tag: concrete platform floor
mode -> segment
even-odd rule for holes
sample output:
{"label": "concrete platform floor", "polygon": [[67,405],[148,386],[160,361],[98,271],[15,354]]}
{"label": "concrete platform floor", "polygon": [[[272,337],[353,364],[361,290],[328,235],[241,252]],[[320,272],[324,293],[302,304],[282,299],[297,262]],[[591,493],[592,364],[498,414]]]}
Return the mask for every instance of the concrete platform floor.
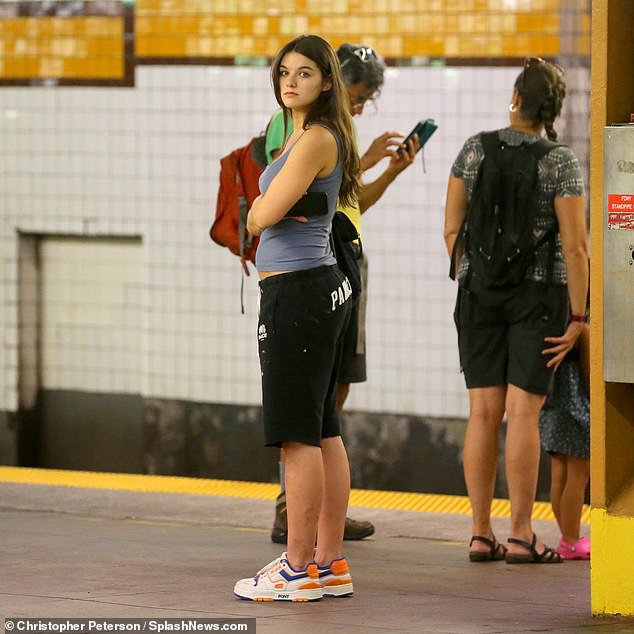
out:
{"label": "concrete platform floor", "polygon": [[[236,579],[252,575],[282,550],[268,540],[273,511],[271,502],[246,499],[83,489],[34,485],[0,484],[0,623],[5,617],[256,618],[257,634],[388,633],[435,634],[545,632],[614,634],[634,631],[634,621],[615,617],[593,618],[590,613],[588,562],[568,562],[561,565],[508,566],[504,563],[469,564],[466,543],[470,528],[470,518],[458,515],[361,509],[350,509],[350,516],[374,521],[378,531],[372,540],[345,543],[355,583],[355,597],[306,604],[256,603],[237,600],[231,592]],[[537,520],[534,527],[546,542],[554,544],[559,536],[555,523]],[[507,536],[509,520],[495,520],[495,530],[500,538]]]}

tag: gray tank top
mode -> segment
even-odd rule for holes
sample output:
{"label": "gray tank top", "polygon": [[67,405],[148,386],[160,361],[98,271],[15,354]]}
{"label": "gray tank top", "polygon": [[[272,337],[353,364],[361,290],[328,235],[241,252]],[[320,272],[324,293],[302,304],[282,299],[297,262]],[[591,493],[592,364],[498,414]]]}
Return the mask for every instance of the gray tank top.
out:
{"label": "gray tank top", "polygon": [[[322,178],[315,178],[308,188],[308,192],[326,192],[328,201],[328,215],[309,217],[307,224],[292,220],[282,220],[262,232],[256,255],[256,268],[260,272],[303,270],[336,263],[331,247],[329,238],[342,178],[341,146],[337,137],[327,126],[321,125],[333,133],[337,141],[339,155],[336,167],[330,175]],[[265,193],[274,178],[283,167],[289,155],[294,149],[295,145],[267,167],[261,175],[259,180],[260,192]]]}

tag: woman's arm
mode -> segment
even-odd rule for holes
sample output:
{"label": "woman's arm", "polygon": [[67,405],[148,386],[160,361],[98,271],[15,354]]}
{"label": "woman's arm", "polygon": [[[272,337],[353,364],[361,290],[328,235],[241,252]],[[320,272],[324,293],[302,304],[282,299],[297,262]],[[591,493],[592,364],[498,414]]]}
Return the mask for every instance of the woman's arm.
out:
{"label": "woman's arm", "polygon": [[[567,281],[571,312],[573,315],[584,316],[586,312],[588,281],[588,253],[586,223],[586,212],[585,197],[581,196],[555,198],[555,211],[557,216],[567,274]],[[544,350],[543,354],[555,355],[547,362],[548,367],[557,367],[568,352],[573,346],[583,330],[584,326],[582,322],[571,321],[562,337],[549,337],[544,340],[555,345]]]}
{"label": "woman's arm", "polygon": [[332,170],[336,167],[338,150],[336,140],[329,131],[318,125],[306,130],[293,148],[285,164],[272,181],[266,192],[255,200],[247,217],[247,230],[256,237],[266,228],[278,223],[306,191],[315,178],[323,171]]}
{"label": "woman's arm", "polygon": [[564,198],[555,198],[555,209],[558,221],[567,274],[568,286],[572,315],[585,315],[586,309],[588,282],[588,252],[586,222],[586,206],[585,197],[566,197]]}
{"label": "woman's arm", "polygon": [[448,184],[445,208],[444,237],[449,257],[451,258],[455,242],[465,217],[467,209],[467,192],[464,180],[450,174]]}

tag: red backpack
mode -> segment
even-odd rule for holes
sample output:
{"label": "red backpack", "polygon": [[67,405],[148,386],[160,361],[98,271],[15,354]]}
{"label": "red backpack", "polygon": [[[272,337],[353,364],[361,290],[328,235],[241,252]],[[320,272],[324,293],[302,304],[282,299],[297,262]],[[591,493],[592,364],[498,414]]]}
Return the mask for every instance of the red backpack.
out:
{"label": "red backpack", "polygon": [[228,248],[233,254],[255,263],[255,255],[259,239],[249,235],[246,229],[247,213],[256,197],[260,195],[258,178],[266,166],[265,134],[254,138],[246,145],[235,150],[220,160],[220,177],[215,216],[209,232],[211,239],[220,245]]}

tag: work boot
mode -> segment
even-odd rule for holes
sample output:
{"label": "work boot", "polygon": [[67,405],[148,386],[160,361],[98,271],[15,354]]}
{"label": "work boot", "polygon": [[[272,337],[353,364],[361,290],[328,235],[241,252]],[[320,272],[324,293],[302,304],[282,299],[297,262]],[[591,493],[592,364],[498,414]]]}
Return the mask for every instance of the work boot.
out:
{"label": "work boot", "polygon": [[284,491],[277,496],[276,501],[274,523],[271,534],[271,541],[277,544],[287,544],[287,512],[285,495]]}
{"label": "work boot", "polygon": [[[287,514],[285,493],[283,492],[277,496],[274,523],[271,534],[271,541],[278,544],[287,544]],[[368,521],[359,521],[346,517],[344,532],[344,540],[361,540],[374,534],[375,529],[372,523]]]}

